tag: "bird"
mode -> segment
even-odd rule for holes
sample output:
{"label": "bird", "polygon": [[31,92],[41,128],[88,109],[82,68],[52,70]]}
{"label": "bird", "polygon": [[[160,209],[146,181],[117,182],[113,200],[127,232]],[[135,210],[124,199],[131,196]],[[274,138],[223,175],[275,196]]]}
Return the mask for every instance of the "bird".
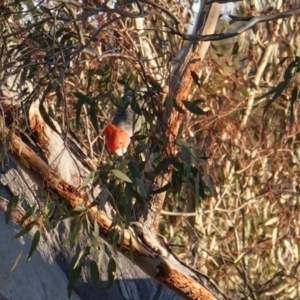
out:
{"label": "bird", "polygon": [[141,116],[134,112],[130,105],[133,97],[132,93],[122,96],[122,106],[117,109],[113,117],[111,122],[106,126],[104,130],[105,142],[107,148],[109,152],[117,154],[118,156],[122,156],[126,153],[132,137],[135,133],[141,129]]}

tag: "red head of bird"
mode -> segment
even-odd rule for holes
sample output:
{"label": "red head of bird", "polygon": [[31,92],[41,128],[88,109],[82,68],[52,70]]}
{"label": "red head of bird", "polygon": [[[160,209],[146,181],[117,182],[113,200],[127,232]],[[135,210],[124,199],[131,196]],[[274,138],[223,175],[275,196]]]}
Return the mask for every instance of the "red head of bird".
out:
{"label": "red head of bird", "polygon": [[105,139],[106,146],[109,151],[115,153],[120,156],[124,155],[130,143],[130,140],[134,133],[140,130],[141,126],[141,117],[134,113],[134,112],[129,105],[127,108],[119,108],[116,112],[110,124],[108,124],[104,131]]}

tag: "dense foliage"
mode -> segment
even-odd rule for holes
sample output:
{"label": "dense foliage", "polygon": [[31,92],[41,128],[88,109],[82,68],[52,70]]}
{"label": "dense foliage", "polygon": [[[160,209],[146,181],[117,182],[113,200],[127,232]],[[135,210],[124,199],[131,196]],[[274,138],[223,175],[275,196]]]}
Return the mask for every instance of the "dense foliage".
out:
{"label": "dense foliage", "polygon": [[[149,176],[144,172],[150,154],[154,155],[155,172],[163,173],[172,168],[172,182],[155,192],[168,191],[161,217],[160,233],[164,235],[170,248],[183,261],[212,278],[224,293],[235,299],[243,298],[266,299],[300,297],[299,241],[299,166],[300,162],[299,137],[299,51],[299,18],[295,16],[259,24],[237,37],[213,43],[198,74],[192,74],[195,83],[188,99],[195,105],[186,104],[189,109],[177,137],[173,155],[166,158],[156,149],[164,141],[157,140],[158,121],[164,108],[163,96],[166,92],[170,71],[183,42],[177,32],[186,32],[187,23],[193,15],[191,2],[189,9],[180,1],[120,1],[110,7],[91,1],[80,3],[73,1],[54,2],[50,1],[35,2],[29,1],[0,2],[1,60],[0,72],[3,88],[10,77],[19,80],[16,91],[19,98],[13,100],[17,108],[7,123],[10,129],[28,134],[26,115],[29,107],[38,97],[47,107],[39,106],[46,123],[53,128],[52,119],[58,122],[64,134],[72,136],[82,150],[98,167],[84,183],[99,184],[109,195],[109,200],[118,213],[117,223],[125,227],[132,219],[134,201],[142,202],[145,195],[143,178]],[[102,132],[123,94],[133,90],[135,111],[143,116],[145,125],[135,138],[128,154],[121,158],[112,157],[103,148]],[[242,1],[235,13],[240,16],[271,13],[277,11],[269,5],[252,5],[250,1]],[[280,5],[280,1],[276,2],[280,11],[293,8],[293,1]],[[218,31],[226,31],[230,25],[221,18]]]}

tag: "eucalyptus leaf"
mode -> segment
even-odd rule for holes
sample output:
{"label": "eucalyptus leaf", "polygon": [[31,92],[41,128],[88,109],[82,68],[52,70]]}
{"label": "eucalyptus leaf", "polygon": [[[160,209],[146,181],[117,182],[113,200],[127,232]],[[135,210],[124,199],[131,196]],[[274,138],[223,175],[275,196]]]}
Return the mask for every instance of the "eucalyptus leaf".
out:
{"label": "eucalyptus leaf", "polygon": [[194,114],[197,115],[203,115],[206,113],[198,106],[198,102],[194,101],[189,101],[183,100],[182,102],[186,108],[188,110]]}
{"label": "eucalyptus leaf", "polygon": [[132,181],[128,176],[121,171],[117,169],[112,169],[111,172],[114,176],[118,178],[123,180],[123,181],[131,183]]}

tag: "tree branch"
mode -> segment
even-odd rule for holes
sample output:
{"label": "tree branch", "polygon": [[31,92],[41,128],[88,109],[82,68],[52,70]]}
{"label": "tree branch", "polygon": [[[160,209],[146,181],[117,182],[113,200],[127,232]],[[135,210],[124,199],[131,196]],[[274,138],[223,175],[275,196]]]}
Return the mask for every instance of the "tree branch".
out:
{"label": "tree branch", "polygon": [[[193,80],[191,76],[192,71],[197,71],[201,62],[205,55],[209,45],[207,42],[196,45],[191,42],[187,42],[177,55],[173,68],[169,78],[169,92],[166,98],[166,103],[162,118],[157,127],[158,137],[161,142],[160,151],[165,158],[175,153],[175,142],[182,119],[184,110],[182,100],[187,99]],[[149,196],[144,206],[138,203],[134,205],[139,222],[143,223],[144,227],[153,232],[157,230],[160,215],[165,198],[166,192],[155,194],[151,194],[150,192],[162,187],[171,182],[172,170],[170,169],[164,174],[160,174],[144,181]],[[209,33],[214,32],[217,22],[220,10],[220,4],[213,4],[208,6],[203,3],[199,12],[195,28],[196,34],[199,30],[205,33]],[[152,168],[150,159],[147,173],[154,174]],[[175,105],[176,109],[173,109]]]}
{"label": "tree branch", "polygon": [[[206,278],[202,278],[183,265],[163,247],[154,241],[154,245],[150,232],[145,239],[149,245],[145,246],[141,241],[137,239],[135,232],[132,228],[124,229],[118,226],[113,226],[113,221],[102,212],[98,211],[97,207],[91,206],[91,202],[87,193],[80,193],[77,188],[69,184],[63,179],[58,176],[43,160],[14,133],[12,133],[7,151],[11,159],[18,165],[44,190],[51,191],[58,195],[62,201],[67,201],[73,209],[86,209],[92,225],[96,221],[98,225],[102,236],[105,240],[112,227],[119,232],[120,236],[118,245],[120,246],[119,251],[130,258],[129,252],[131,251],[134,255],[134,262],[146,273],[175,292],[184,299],[201,299],[205,300],[220,299],[225,299],[216,291],[216,297],[210,289],[215,290],[214,288]],[[1,146],[8,146],[3,144],[5,140],[0,140]]]}
{"label": "tree branch", "polygon": [[204,35],[187,34],[183,34],[178,32],[171,32],[179,35],[185,40],[196,42],[199,41],[214,41],[227,39],[239,35],[244,32],[250,29],[259,23],[293,16],[294,15],[300,14],[300,8],[296,8],[287,11],[269,15],[267,16],[260,16],[256,17],[252,16],[246,17],[240,17],[229,15],[233,20],[230,23],[241,21],[247,21],[249,22],[239,28],[235,31],[224,33]]}

